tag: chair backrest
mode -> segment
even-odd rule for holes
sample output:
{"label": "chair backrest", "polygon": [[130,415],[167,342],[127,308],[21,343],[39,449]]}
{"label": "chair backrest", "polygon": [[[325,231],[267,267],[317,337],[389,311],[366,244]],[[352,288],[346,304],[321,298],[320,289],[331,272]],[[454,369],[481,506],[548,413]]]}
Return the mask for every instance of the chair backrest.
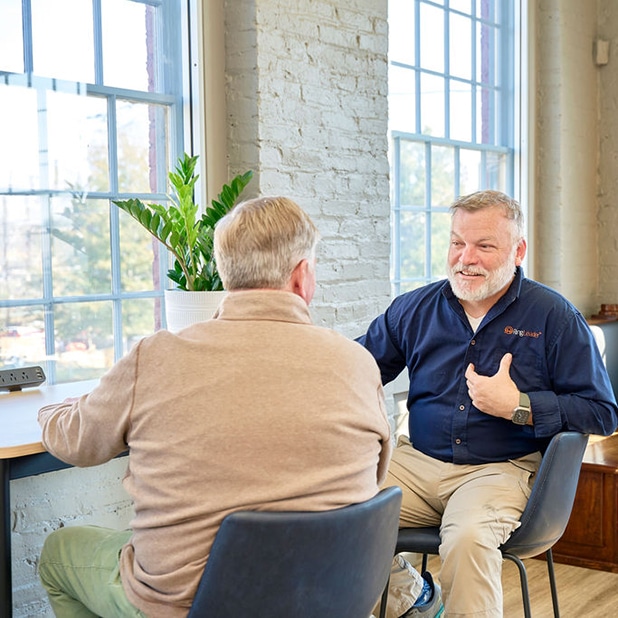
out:
{"label": "chair backrest", "polygon": [[548,550],[560,539],[568,523],[575,496],[582,462],[588,439],[587,435],[568,431],[557,434],[552,438],[544,455],[529,499],[520,520],[521,524],[500,549],[522,558],[532,557]]}
{"label": "chair backrest", "polygon": [[334,510],[315,512],[285,512],[245,511],[232,513],[224,519],[215,539],[188,618],[237,618],[244,616],[259,618],[361,618],[370,615],[388,579],[397,536],[401,496],[400,487],[384,489],[368,501]]}

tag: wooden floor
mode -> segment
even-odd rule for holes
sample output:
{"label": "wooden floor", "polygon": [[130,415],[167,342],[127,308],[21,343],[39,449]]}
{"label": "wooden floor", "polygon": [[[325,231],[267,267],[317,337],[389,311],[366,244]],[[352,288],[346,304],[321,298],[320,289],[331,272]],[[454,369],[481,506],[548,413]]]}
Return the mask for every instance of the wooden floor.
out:
{"label": "wooden floor", "polygon": [[[612,618],[618,615],[618,574],[555,563],[555,569],[561,618]],[[533,618],[553,618],[553,613],[546,562],[542,560],[530,559],[525,561],[528,577]],[[503,564],[504,618],[524,618],[519,579],[519,575],[516,565],[506,560]],[[434,576],[439,578],[440,562],[436,556],[429,558],[428,569]]]}

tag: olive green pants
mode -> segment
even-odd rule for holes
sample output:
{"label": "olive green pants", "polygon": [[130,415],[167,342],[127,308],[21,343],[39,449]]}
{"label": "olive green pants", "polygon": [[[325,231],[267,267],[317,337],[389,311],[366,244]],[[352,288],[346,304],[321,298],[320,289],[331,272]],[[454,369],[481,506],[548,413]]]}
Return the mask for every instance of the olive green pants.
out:
{"label": "olive green pants", "polygon": [[50,604],[56,616],[60,618],[91,618],[95,617],[108,618],[141,618],[146,616],[128,601],[123,588],[119,571],[119,557],[122,548],[131,536],[131,531],[120,531],[92,526],[63,527],[50,534],[45,541],[39,564],[39,575],[42,583],[47,592]]}

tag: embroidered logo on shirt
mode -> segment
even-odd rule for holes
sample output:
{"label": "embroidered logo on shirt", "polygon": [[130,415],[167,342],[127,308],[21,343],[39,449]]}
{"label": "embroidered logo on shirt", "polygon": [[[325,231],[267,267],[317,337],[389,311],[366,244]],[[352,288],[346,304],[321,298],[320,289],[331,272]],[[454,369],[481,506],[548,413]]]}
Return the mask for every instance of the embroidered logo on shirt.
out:
{"label": "embroidered logo on shirt", "polygon": [[537,338],[541,336],[543,332],[530,331],[519,329],[514,328],[511,326],[506,326],[504,329],[504,333],[508,335],[513,335],[521,337],[530,337]]}

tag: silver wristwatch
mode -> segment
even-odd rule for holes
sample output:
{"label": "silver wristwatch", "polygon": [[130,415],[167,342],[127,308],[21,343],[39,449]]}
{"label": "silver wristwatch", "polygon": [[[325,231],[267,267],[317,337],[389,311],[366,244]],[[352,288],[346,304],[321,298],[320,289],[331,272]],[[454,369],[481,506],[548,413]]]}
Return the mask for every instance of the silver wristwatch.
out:
{"label": "silver wristwatch", "polygon": [[524,425],[528,422],[530,415],[531,411],[531,407],[530,400],[527,394],[520,392],[520,397],[518,406],[514,408],[511,418],[512,422],[518,425]]}

